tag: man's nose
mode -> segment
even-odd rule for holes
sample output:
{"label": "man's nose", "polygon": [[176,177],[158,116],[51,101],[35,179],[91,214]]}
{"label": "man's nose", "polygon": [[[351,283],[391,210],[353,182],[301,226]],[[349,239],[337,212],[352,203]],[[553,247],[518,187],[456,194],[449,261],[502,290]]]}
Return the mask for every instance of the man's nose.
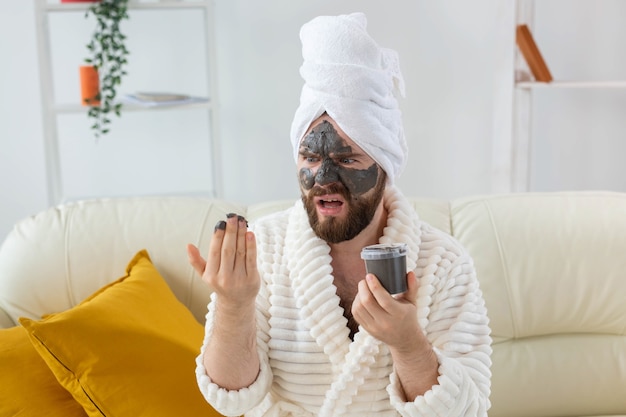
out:
{"label": "man's nose", "polygon": [[339,181],[339,178],[336,165],[328,160],[324,160],[321,165],[316,174],[315,178],[315,182],[320,185],[325,185]]}

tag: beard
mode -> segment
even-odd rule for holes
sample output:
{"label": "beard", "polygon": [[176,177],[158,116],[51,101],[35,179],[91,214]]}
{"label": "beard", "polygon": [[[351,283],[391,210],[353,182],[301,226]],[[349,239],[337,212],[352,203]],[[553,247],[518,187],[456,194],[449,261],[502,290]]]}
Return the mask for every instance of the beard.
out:
{"label": "beard", "polygon": [[[370,224],[379,205],[383,197],[385,186],[385,179],[382,175],[381,178],[373,189],[371,194],[357,198],[353,198],[348,190],[341,183],[334,183],[326,187],[315,186],[306,195],[302,192],[302,200],[308,215],[310,225],[316,235],[329,243],[338,243],[350,240],[355,237]],[[321,221],[318,215],[314,197],[337,193],[342,196],[348,206],[348,210],[343,219],[332,217],[327,217]]]}

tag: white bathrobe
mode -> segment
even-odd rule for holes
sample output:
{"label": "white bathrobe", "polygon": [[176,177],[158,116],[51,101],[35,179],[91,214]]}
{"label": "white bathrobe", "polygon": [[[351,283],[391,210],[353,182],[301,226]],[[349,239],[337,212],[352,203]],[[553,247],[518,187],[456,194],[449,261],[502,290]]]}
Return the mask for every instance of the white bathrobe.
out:
{"label": "white bathrobe", "polygon": [[315,235],[309,225],[306,213],[300,201],[290,209],[259,220],[254,226],[258,244],[258,262],[262,277],[261,289],[257,298],[257,339],[261,368],[256,381],[248,387],[237,391],[228,391],[214,384],[207,375],[201,359],[211,335],[215,311],[211,302],[207,316],[205,341],[197,361],[197,374],[200,390],[216,410],[226,415],[267,416],[486,416],[489,407],[491,341],[487,313],[471,259],[459,243],[450,236],[419,220],[413,208],[396,188],[388,187],[384,197],[389,216],[381,243],[402,242],[408,244],[407,267],[415,271],[420,286],[417,299],[419,323],[433,346],[439,362],[438,385],[415,399],[405,399],[387,346],[361,328],[352,342],[333,281],[329,246]]}

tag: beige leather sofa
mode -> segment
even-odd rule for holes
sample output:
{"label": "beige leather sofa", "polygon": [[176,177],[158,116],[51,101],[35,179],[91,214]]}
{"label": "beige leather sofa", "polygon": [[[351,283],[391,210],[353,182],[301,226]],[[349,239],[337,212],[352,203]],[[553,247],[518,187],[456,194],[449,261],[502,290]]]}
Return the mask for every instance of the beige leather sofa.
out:
{"label": "beige leather sofa", "polygon": [[[577,192],[573,193],[536,193],[471,197],[449,201],[412,199],[421,218],[456,237],[473,256],[490,315],[493,340],[492,417],[587,416],[626,415],[626,194],[607,192]],[[120,274],[134,253],[145,247],[173,291],[199,321],[203,320],[209,291],[187,264],[185,244],[196,243],[205,253],[216,222],[229,212],[240,213],[252,221],[264,214],[288,206],[291,202],[280,201],[246,207],[226,201],[173,197],[148,197],[86,201],[53,208],[17,224],[0,249],[0,328],[15,326],[19,317],[39,318],[42,314],[67,310]]]}

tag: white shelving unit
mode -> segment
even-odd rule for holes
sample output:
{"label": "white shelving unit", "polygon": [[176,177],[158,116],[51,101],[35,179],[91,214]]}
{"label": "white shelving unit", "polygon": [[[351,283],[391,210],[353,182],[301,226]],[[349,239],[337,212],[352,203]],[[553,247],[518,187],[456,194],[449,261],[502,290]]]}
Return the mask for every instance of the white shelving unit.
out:
{"label": "white shelving unit", "polygon": [[526,89],[557,88],[579,88],[583,89],[588,88],[606,88],[611,89],[622,88],[626,88],[626,81],[552,81],[551,83],[537,82],[519,82],[515,84],[518,89]]}
{"label": "white shelving unit", "polygon": [[[522,192],[529,191],[531,154],[532,101],[533,89],[538,87],[551,88],[552,83],[540,83],[528,80],[533,79],[519,50],[515,45],[515,81],[513,111],[513,134],[511,144],[512,157],[511,166],[511,192]],[[534,20],[534,1],[524,0],[516,0],[516,25],[527,24],[532,32]]]}
{"label": "white shelving unit", "polygon": [[[59,130],[59,116],[86,113],[88,109],[79,103],[78,96],[75,103],[58,103],[54,83],[51,41],[51,30],[49,17],[54,14],[75,14],[77,19],[83,19],[91,3],[57,3],[52,3],[48,0],[35,0],[39,68],[43,118],[48,195],[49,203],[53,205],[69,200],[64,188],[64,179],[62,173]],[[130,0],[128,6],[130,18],[139,10],[200,10],[203,14],[205,54],[206,78],[203,82],[207,86],[206,90],[194,95],[208,97],[208,102],[156,107],[144,107],[125,103],[121,112],[155,112],[155,117],[167,117],[167,112],[193,110],[200,109],[205,112],[209,134],[207,138],[210,155],[204,155],[211,165],[210,183],[205,191],[210,197],[221,197],[222,193],[218,120],[217,113],[217,92],[213,14],[213,2],[209,0],[154,0],[148,1]],[[116,128],[117,117],[112,118],[112,129]],[[109,133],[98,139],[105,142]],[[90,136],[92,132],[85,132],[85,136]],[[118,90],[118,97],[124,93]],[[85,38],[84,45],[89,40]]]}
{"label": "white shelving unit", "polygon": [[[511,143],[511,191],[516,192],[530,191],[531,164],[532,165],[531,151],[533,143],[532,133],[533,119],[533,93],[540,90],[577,89],[626,89],[626,80],[603,81],[583,80],[576,80],[562,81],[555,79],[549,83],[533,81],[523,57],[516,46],[516,52],[514,68],[515,72],[514,100],[513,105],[513,133]],[[524,23],[528,25],[532,32],[534,26],[536,1],[551,1],[549,0],[516,0],[516,25]]]}

